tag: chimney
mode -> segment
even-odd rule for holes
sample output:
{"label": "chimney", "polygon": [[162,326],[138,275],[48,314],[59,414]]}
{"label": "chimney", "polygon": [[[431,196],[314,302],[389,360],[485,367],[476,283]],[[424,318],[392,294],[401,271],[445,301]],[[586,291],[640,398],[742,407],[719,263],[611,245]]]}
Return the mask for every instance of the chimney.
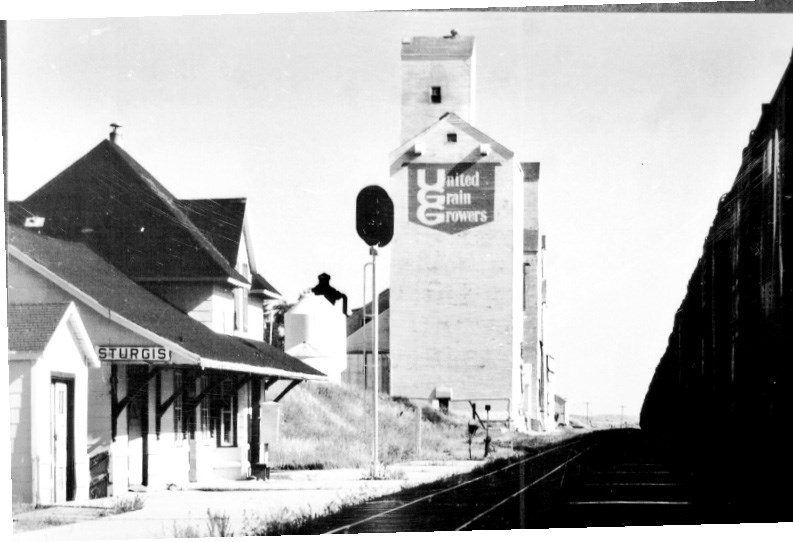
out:
{"label": "chimney", "polygon": [[111,123],[110,126],[112,130],[109,135],[109,140],[114,143],[115,143],[117,135],[117,129],[121,127],[123,127],[122,126],[115,123]]}

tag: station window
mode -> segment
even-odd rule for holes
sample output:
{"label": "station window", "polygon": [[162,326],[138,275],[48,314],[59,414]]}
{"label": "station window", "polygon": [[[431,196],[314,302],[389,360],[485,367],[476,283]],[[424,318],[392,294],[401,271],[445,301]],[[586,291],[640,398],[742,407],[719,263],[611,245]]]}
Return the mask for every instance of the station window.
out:
{"label": "station window", "polygon": [[430,95],[431,103],[438,104],[442,102],[441,89],[440,85],[431,87],[431,91]]}
{"label": "station window", "polygon": [[173,392],[177,395],[173,403],[174,421],[174,435],[177,440],[184,440],[186,432],[182,389],[183,383],[183,378],[181,372],[175,370],[173,380]]}
{"label": "station window", "polygon": [[[212,434],[210,419],[210,400],[209,396],[205,396],[202,400],[200,406],[200,432],[204,439],[211,438]],[[204,374],[201,378],[201,393],[209,387],[209,378]]]}
{"label": "station window", "polygon": [[235,330],[247,332],[248,328],[248,292],[245,288],[234,288],[234,322]]}
{"label": "station window", "polygon": [[447,142],[452,143],[456,143],[457,141],[457,134],[455,133],[447,133]]}
{"label": "station window", "polygon": [[218,446],[225,447],[232,446],[236,446],[236,419],[237,403],[234,388],[234,383],[232,379],[227,379],[222,382],[217,400],[212,402],[214,408],[216,405],[216,410],[218,421]]}

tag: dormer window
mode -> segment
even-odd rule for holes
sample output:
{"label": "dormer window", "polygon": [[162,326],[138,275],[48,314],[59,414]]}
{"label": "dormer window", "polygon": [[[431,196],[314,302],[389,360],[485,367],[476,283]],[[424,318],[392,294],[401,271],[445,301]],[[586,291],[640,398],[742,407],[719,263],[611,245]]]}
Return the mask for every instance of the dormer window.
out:
{"label": "dormer window", "polygon": [[431,92],[430,96],[431,100],[431,103],[438,104],[442,102],[441,90],[441,86],[435,86],[431,87]]}

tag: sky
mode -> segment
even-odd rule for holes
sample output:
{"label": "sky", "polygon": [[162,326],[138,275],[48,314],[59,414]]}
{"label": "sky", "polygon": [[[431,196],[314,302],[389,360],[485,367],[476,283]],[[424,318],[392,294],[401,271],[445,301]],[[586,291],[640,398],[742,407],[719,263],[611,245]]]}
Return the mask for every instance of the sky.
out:
{"label": "sky", "polygon": [[[541,227],[547,237],[546,270],[547,283],[546,346],[556,361],[558,389],[573,413],[614,413],[637,415],[654,369],[665,348],[675,312],[699,256],[720,195],[728,191],[737,173],[741,152],[759,118],[761,105],[771,99],[793,50],[793,15],[334,12],[250,15],[12,20],[8,24],[8,198],[23,199],[107,137],[111,121],[122,125],[118,142],[178,198],[248,197],[257,268],[291,301],[326,271],[355,308],[362,300],[362,266],[369,260],[368,248],[354,232],[355,196],[367,184],[388,184],[388,153],[400,144],[400,42],[404,36],[447,34],[451,29],[476,38],[476,127],[515,152],[518,161],[541,162]],[[378,269],[378,285],[389,283],[389,248],[384,248]]]}

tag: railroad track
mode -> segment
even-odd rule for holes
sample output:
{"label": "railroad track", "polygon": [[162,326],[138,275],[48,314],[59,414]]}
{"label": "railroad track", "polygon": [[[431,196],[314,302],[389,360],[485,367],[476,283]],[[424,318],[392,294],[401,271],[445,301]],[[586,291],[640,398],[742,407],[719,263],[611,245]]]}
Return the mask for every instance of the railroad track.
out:
{"label": "railroad track", "polygon": [[610,434],[588,458],[575,482],[565,485],[562,498],[563,504],[554,508],[544,522],[544,526],[575,527],[606,526],[702,524],[703,514],[688,478],[670,465],[666,456],[655,444],[650,442],[638,431],[618,431]]}
{"label": "railroad track", "polygon": [[[372,500],[311,522],[300,534],[453,531],[458,530],[526,528],[533,522],[527,517],[526,510],[537,510],[548,505],[548,495],[557,493],[565,479],[598,439],[595,435],[585,435],[545,449],[529,456],[515,460],[484,473],[474,473],[440,484],[434,484],[405,490],[397,494]],[[549,486],[557,491],[548,491]]]}

